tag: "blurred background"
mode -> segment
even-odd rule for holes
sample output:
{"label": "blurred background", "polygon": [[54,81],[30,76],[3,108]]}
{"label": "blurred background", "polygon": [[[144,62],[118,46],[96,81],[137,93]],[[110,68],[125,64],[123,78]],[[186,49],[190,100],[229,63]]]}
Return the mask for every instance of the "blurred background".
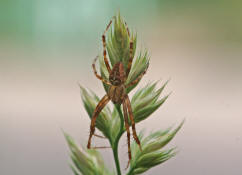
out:
{"label": "blurred background", "polygon": [[[137,125],[137,131],[145,127],[148,134],[151,130],[164,129],[172,125],[176,125],[186,118],[186,123],[168,147],[177,146],[180,151],[178,155],[165,163],[150,170],[145,174],[152,175],[168,174],[176,175],[240,175],[242,171],[242,77],[242,2],[238,0],[215,0],[211,1],[201,0],[192,1],[186,0],[152,0],[148,1],[142,0],[127,1],[93,0],[0,0],[0,175],[29,175],[56,174],[63,175],[72,174],[68,164],[69,160],[69,150],[63,136],[62,129],[72,135],[79,144],[85,146],[88,138],[90,121],[82,105],[79,90],[78,83],[93,90],[101,97],[104,93],[101,82],[96,79],[91,68],[94,57],[102,51],[101,36],[111,17],[119,11],[128,23],[130,29],[138,33],[138,50],[148,48],[151,59],[149,70],[140,83],[141,87],[150,81],[161,80],[160,85],[171,77],[171,80],[163,95],[173,92],[164,105],[148,119]],[[127,161],[127,148],[125,135],[120,144],[121,167],[123,171]],[[111,150],[101,150],[108,166],[114,169]],[[98,146],[108,144],[95,138],[94,143]]]}

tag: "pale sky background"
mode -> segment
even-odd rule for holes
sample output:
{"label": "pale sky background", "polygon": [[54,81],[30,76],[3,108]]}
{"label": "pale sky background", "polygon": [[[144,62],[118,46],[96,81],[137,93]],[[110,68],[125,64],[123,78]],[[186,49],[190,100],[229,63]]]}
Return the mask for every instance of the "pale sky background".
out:
{"label": "pale sky background", "polygon": [[[0,130],[0,175],[7,175],[67,175],[72,173],[68,165],[70,161],[68,148],[63,136],[61,128],[70,134],[81,145],[86,146],[89,132],[90,120],[82,105],[78,83],[93,90],[101,97],[104,93],[101,82],[96,79],[91,69],[91,65],[94,58],[101,50],[101,35],[110,19],[115,13],[119,9],[131,29],[137,31],[139,49],[147,48],[151,57],[149,70],[140,83],[139,87],[150,81],[161,80],[160,85],[168,79],[172,78],[163,94],[173,92],[164,105],[149,118],[137,125],[137,131],[146,128],[147,133],[152,130],[164,129],[172,125],[177,125],[186,117],[186,122],[175,138],[166,148],[178,146],[179,154],[165,163],[146,172],[147,175],[241,175],[242,171],[242,65],[242,4],[238,1],[196,1],[192,3],[185,1],[131,1],[77,1],[17,0],[0,2]],[[127,162],[127,155],[126,136],[121,139],[120,148],[121,166],[123,171]],[[115,168],[110,150],[101,151],[108,167]],[[94,139],[95,145],[104,145],[109,143]]]}

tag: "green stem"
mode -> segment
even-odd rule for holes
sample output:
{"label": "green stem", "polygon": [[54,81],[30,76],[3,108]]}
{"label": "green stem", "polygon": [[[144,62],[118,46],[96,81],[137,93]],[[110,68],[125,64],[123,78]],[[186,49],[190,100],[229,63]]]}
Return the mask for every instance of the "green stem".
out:
{"label": "green stem", "polygon": [[133,169],[129,170],[130,171],[126,174],[128,175],[132,175],[133,171]]}
{"label": "green stem", "polygon": [[118,144],[121,137],[123,133],[124,122],[123,115],[121,109],[121,105],[115,105],[116,108],[119,114],[120,120],[120,129],[118,134],[115,140],[113,145],[112,146],[114,158],[117,172],[118,175],[121,175],[120,165],[119,161],[118,152]]}

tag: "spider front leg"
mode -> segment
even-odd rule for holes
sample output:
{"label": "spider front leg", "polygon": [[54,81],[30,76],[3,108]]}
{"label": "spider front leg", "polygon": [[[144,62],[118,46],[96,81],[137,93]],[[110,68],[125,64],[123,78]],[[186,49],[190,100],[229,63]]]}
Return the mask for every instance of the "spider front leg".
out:
{"label": "spider front leg", "polygon": [[107,96],[109,95],[105,95],[98,104],[95,109],[92,116],[90,128],[90,133],[88,141],[87,148],[90,149],[91,147],[91,139],[94,134],[95,130],[95,123],[98,116],[102,110],[106,105],[109,101],[111,99]]}
{"label": "spider front leg", "polygon": [[125,101],[123,103],[123,110],[125,125],[126,130],[127,134],[128,149],[128,159],[129,157],[128,163],[126,167],[126,169],[127,169],[131,160],[131,155],[130,140],[130,134],[129,125],[128,118],[127,107]]}
{"label": "spider front leg", "polygon": [[130,37],[130,32],[126,22],[124,21],[127,32],[129,37]]}
{"label": "spider front leg", "polygon": [[132,110],[130,101],[128,95],[126,95],[124,103],[126,103],[127,109],[128,109],[129,117],[131,121],[133,136],[136,142],[139,146],[140,150],[142,151],[141,145],[138,137],[136,133],[135,124],[135,123]]}
{"label": "spider front leg", "polygon": [[[133,42],[131,39],[129,49],[129,59],[128,66],[126,72],[126,77],[128,77],[130,71],[132,66],[133,56]],[[129,31],[127,27],[127,29],[129,35]]]}
{"label": "spider front leg", "polygon": [[112,21],[111,19],[109,23],[106,28],[106,29],[103,34],[102,36],[103,50],[104,61],[106,66],[109,73],[110,74],[111,73],[111,69],[107,58],[106,43],[106,38],[105,34],[108,30],[112,23]]}
{"label": "spider front leg", "polygon": [[103,78],[99,75],[98,74],[96,70],[95,64],[97,60],[98,56],[94,59],[92,66],[93,70],[93,71],[96,77],[104,83],[111,86],[112,84],[108,81]]}
{"label": "spider front leg", "polygon": [[[130,71],[132,66],[133,56],[133,40],[130,40],[130,41],[129,46],[129,59],[128,66],[126,72],[126,76],[127,78]],[[130,32],[126,22],[125,23],[126,31],[127,31],[129,38],[130,39]]]}

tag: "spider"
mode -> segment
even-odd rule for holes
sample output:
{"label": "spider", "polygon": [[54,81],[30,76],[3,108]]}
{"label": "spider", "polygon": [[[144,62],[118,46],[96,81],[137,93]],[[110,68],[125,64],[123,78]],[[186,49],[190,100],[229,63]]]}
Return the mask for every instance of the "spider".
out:
{"label": "spider", "polygon": [[[123,111],[125,126],[127,132],[128,146],[128,155],[129,159],[128,166],[131,159],[130,138],[130,132],[129,128],[128,115],[131,122],[133,135],[134,139],[139,146],[140,150],[142,151],[141,145],[136,133],[134,118],[131,106],[130,100],[126,92],[126,88],[127,88],[137,83],[143,76],[146,73],[148,66],[146,68],[143,73],[142,73],[133,81],[127,84],[125,84],[131,68],[133,59],[133,43],[132,39],[129,43],[129,60],[127,69],[125,72],[124,66],[122,62],[116,62],[111,70],[107,57],[106,46],[106,38],[105,34],[108,30],[112,23],[112,19],[107,26],[102,36],[104,62],[109,74],[109,81],[104,79],[97,73],[95,65],[97,58],[97,56],[94,60],[92,66],[95,76],[105,84],[109,85],[109,89],[107,94],[103,96],[103,97],[97,105],[93,113],[91,121],[90,129],[90,133],[88,141],[87,148],[90,149],[91,147],[91,139],[93,135],[98,136],[94,134],[95,130],[95,123],[97,118],[102,110],[107,104],[111,100],[114,104],[118,104],[123,106]],[[127,33],[130,38],[129,30],[125,22]]]}

